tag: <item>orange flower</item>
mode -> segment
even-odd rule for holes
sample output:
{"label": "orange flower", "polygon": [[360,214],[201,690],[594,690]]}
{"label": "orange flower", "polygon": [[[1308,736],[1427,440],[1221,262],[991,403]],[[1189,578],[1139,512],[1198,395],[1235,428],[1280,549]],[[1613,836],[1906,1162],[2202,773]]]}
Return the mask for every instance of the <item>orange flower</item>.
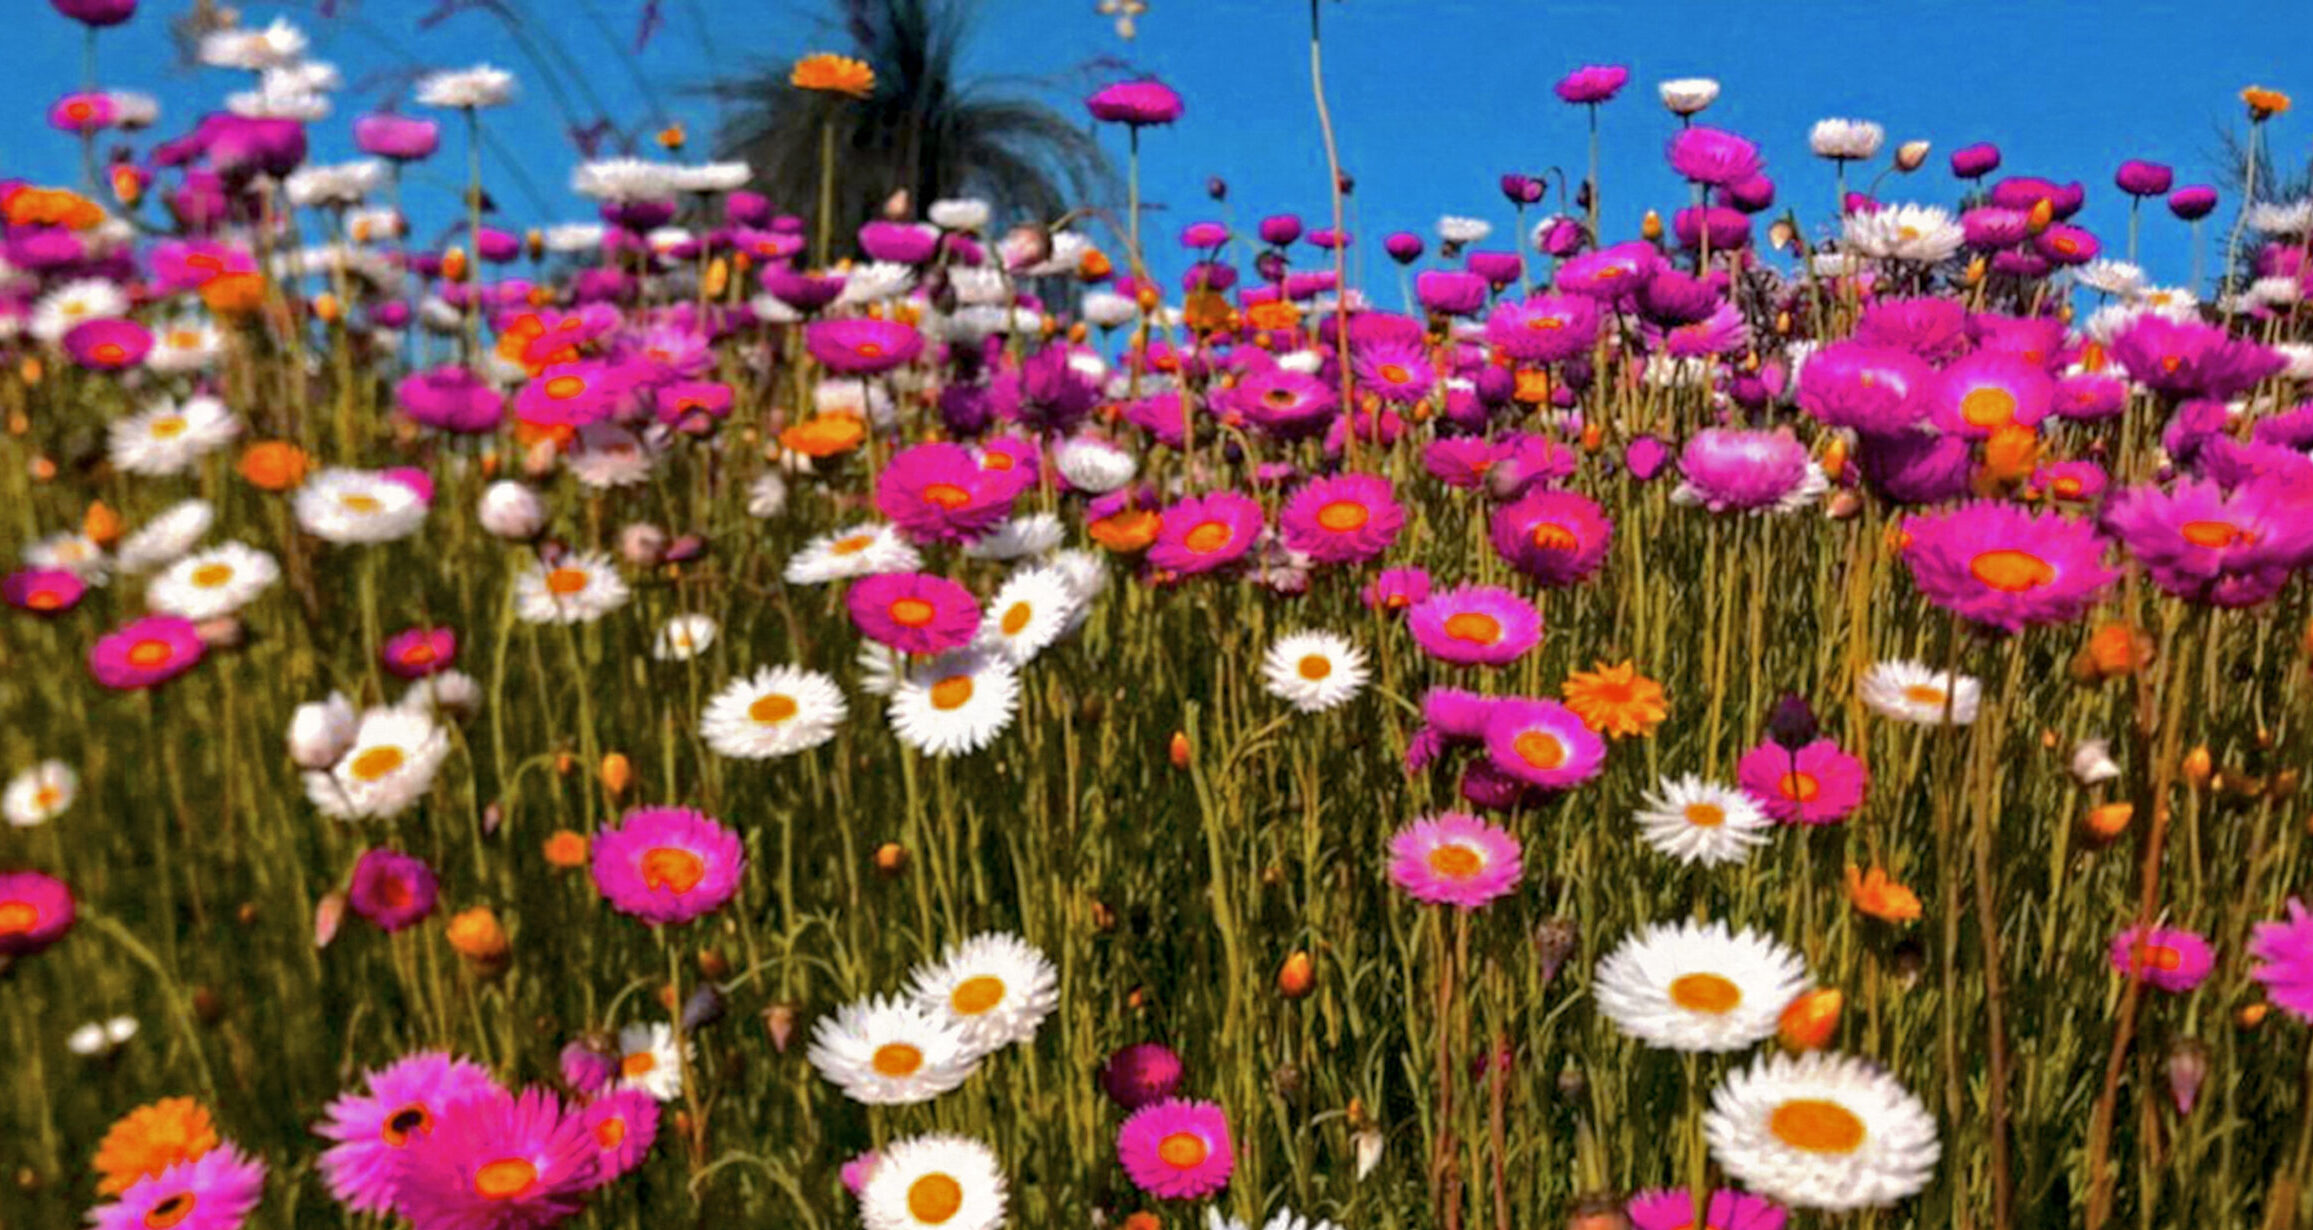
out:
{"label": "orange flower", "polygon": [[101,207],[72,191],[23,186],[5,197],[5,217],[10,224],[21,226],[43,225],[63,227],[75,231],[84,231],[102,224],[107,216]]}
{"label": "orange flower", "polygon": [[790,75],[790,86],[808,91],[841,94],[854,98],[866,98],[875,87],[875,73],[864,61],[831,53],[817,53],[803,58],[796,63]]}
{"label": "orange flower", "polygon": [[1804,993],[1794,999],[1781,1013],[1778,1023],[1778,1036],[1785,1047],[1796,1052],[1819,1050],[1829,1045],[1837,1030],[1843,1006],[1843,995],[1838,989],[1819,988]]}
{"label": "orange flower", "polygon": [[1551,393],[1551,383],[1547,370],[1532,368],[1519,368],[1514,375],[1513,400],[1521,404],[1539,405],[1549,400]]}
{"label": "orange flower", "polygon": [[1984,447],[1984,466],[1989,477],[1998,482],[2012,482],[2028,476],[2037,464],[2040,450],[2040,439],[2032,427],[2010,423],[1996,428]]}
{"label": "orange flower", "polygon": [[2095,673],[2107,678],[2128,676],[2149,663],[2153,655],[2153,645],[2150,637],[2121,622],[2109,622],[2097,627],[2083,653]]}
{"label": "orange flower", "polygon": [[1127,554],[1143,550],[1153,543],[1161,528],[1161,515],[1151,510],[1140,509],[1122,511],[1090,523],[1087,528],[1091,538],[1112,552]]}
{"label": "orange flower", "polygon": [[1875,866],[1867,874],[1851,864],[1845,874],[1847,895],[1855,908],[1868,916],[1892,923],[1913,922],[1922,916],[1922,907],[1917,895],[1910,889],[1891,880],[1884,869]]}
{"label": "orange flower", "polygon": [[1569,708],[1592,730],[1618,738],[1630,735],[1647,735],[1668,716],[1661,684],[1636,672],[1634,664],[1628,660],[1616,666],[1598,662],[1592,672],[1576,672],[1567,678],[1561,688]]}
{"label": "orange flower", "polygon": [[461,955],[478,966],[487,969],[501,967],[509,954],[509,941],[493,911],[488,906],[477,906],[461,912],[450,919],[447,925],[447,937],[451,947]]}
{"label": "orange flower", "polygon": [[244,451],[238,463],[238,471],[245,480],[264,490],[277,492],[286,491],[301,485],[310,465],[307,455],[295,445],[286,441],[273,440],[255,443]]}
{"label": "orange flower", "polygon": [[1114,270],[1113,263],[1108,256],[1097,248],[1087,248],[1078,260],[1077,275],[1081,281],[1096,282],[1111,275]]}
{"label": "orange flower", "polygon": [[2248,106],[2252,122],[2260,122],[2273,116],[2287,112],[2291,106],[2290,96],[2280,91],[2258,86],[2250,86],[2240,91],[2240,98]]}
{"label": "orange flower", "polygon": [[82,533],[98,545],[110,547],[119,539],[123,528],[120,516],[101,500],[91,503],[84,516]]}
{"label": "orange flower", "polygon": [[590,856],[590,843],[587,837],[574,831],[559,830],[550,836],[544,844],[544,855],[551,866],[564,869],[571,869],[585,866]]}
{"label": "orange flower", "polygon": [[218,273],[200,285],[200,295],[205,305],[216,315],[231,317],[252,315],[262,306],[265,290],[264,278],[253,272]]}
{"label": "orange flower", "polygon": [[113,1124],[99,1145],[93,1164],[101,1178],[96,1191],[107,1196],[122,1193],[142,1178],[157,1175],[176,1163],[197,1159],[216,1147],[220,1141],[207,1110],[191,1098],[169,1098],[135,1109]]}
{"label": "orange flower", "polygon": [[781,430],[780,441],[783,447],[793,452],[815,458],[836,456],[856,449],[865,439],[866,427],[858,416],[845,413],[831,413],[817,415]]}
{"label": "orange flower", "polygon": [[2095,839],[2107,842],[2114,840],[2127,828],[2133,818],[2133,805],[2125,800],[2102,804],[2091,808],[2085,817],[2084,826]]}
{"label": "orange flower", "polygon": [[1253,304],[1245,309],[1246,320],[1254,329],[1265,332],[1290,330],[1297,326],[1300,319],[1300,310],[1292,301],[1280,299]]}

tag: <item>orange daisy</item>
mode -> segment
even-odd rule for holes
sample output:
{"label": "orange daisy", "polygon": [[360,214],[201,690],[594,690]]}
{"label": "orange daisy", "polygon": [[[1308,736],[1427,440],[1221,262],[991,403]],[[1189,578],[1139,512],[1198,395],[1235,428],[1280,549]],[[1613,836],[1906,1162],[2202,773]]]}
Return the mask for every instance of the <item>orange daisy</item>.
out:
{"label": "orange daisy", "polygon": [[817,415],[781,430],[780,443],[789,450],[815,459],[839,455],[856,449],[865,439],[866,428],[858,416],[844,413],[831,413]]}
{"label": "orange daisy", "polygon": [[1636,672],[1634,663],[1627,660],[1617,665],[1597,663],[1591,672],[1576,672],[1567,678],[1561,688],[1567,705],[1591,730],[1617,738],[1632,735],[1647,735],[1668,716],[1662,685]]}
{"label": "orange daisy", "polygon": [[1867,874],[1851,864],[1845,874],[1847,895],[1855,908],[1868,916],[1892,923],[1906,923],[1920,919],[1923,906],[1916,894],[1909,888],[1891,880],[1884,868],[1874,867]]}
{"label": "orange daisy", "polygon": [[875,75],[871,67],[861,60],[830,53],[817,53],[803,58],[796,63],[790,77],[790,86],[809,91],[841,94],[855,98],[865,98],[874,90]]}
{"label": "orange daisy", "polygon": [[106,1196],[121,1194],[141,1179],[160,1174],[172,1165],[200,1158],[220,1143],[208,1112],[195,1099],[179,1097],[161,1100],[135,1109],[114,1123],[100,1143],[93,1164],[100,1177],[97,1192]]}

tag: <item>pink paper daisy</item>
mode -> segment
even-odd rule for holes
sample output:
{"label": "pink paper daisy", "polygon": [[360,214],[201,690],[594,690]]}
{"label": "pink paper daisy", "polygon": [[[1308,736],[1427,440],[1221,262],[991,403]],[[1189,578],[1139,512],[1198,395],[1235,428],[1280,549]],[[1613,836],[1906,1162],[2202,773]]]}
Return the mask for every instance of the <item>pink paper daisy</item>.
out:
{"label": "pink paper daisy", "polygon": [[354,1213],[385,1214],[397,1210],[402,1158],[406,1147],[432,1133],[443,1110],[452,1103],[477,1098],[497,1089],[488,1072],[478,1064],[439,1052],[419,1052],[369,1074],[363,1092],[343,1094],[328,1106],[325,1120],[314,1128],[315,1133],[336,1143],[321,1154],[318,1167],[332,1195]]}
{"label": "pink paper daisy", "polygon": [[403,679],[423,678],[447,669],[456,661],[457,637],[454,629],[444,627],[432,628],[420,627],[406,630],[388,639],[381,651],[381,662],[389,672]]}
{"label": "pink paper daisy", "polygon": [[1995,352],[1979,352],[1956,362],[1938,374],[1926,392],[1932,423],[1944,432],[1969,438],[1984,438],[2006,426],[2034,427],[2049,415],[2054,405],[2054,384],[2041,368],[2014,355]]}
{"label": "pink paper daisy", "polygon": [[93,1209],[89,1215],[94,1230],[238,1230],[262,1198],[266,1166],[228,1142],[194,1159],[179,1162],[130,1186],[117,1201]]}
{"label": "pink paper daisy", "polygon": [[1581,583],[1603,566],[1614,528],[1597,502],[1576,492],[1539,488],[1491,513],[1490,536],[1496,551],[1515,568],[1546,587],[1559,588]]}
{"label": "pink paper daisy", "polygon": [[1512,662],[1540,641],[1543,620],[1533,604],[1504,588],[1466,585],[1427,598],[1408,609],[1407,625],[1420,648],[1435,659],[1462,665],[1500,665]]}
{"label": "pink paper daisy", "polygon": [[582,1194],[594,1184],[601,1153],[581,1114],[568,1113],[553,1093],[534,1089],[517,1096],[497,1089],[444,1107],[430,1134],[411,1143],[405,1155],[400,1196],[402,1213],[423,1230],[540,1230],[576,1214],[583,1207]]}
{"label": "pink paper daisy", "polygon": [[117,690],[139,690],[154,687],[187,671],[200,661],[205,650],[192,621],[167,615],[138,619],[99,639],[90,651],[88,662],[92,673],[100,685]]}
{"label": "pink paper daisy", "polygon": [[1403,508],[1396,502],[1387,479],[1365,474],[1346,474],[1312,480],[1289,497],[1280,514],[1280,531],[1286,546],[1321,563],[1354,563],[1374,559],[1386,551],[1395,540],[1406,519]]}
{"label": "pink paper daisy", "polygon": [[1940,513],[1911,517],[1903,523],[1904,557],[1921,592],[1931,603],[1978,623],[2016,632],[2026,626],[2068,622],[2086,613],[2119,574],[2102,564],[2105,542],[2088,523],[2054,514],[2038,514],[1997,502],[1974,502]]}
{"label": "pink paper daisy", "polygon": [[1196,1199],[1212,1195],[1226,1186],[1234,1167],[1233,1145],[1226,1116],[1220,1106],[1207,1102],[1170,1099],[1137,1110],[1123,1122],[1118,1135],[1118,1157],[1129,1179],[1144,1192],[1163,1199]]}
{"label": "pink paper daisy", "polygon": [[1828,824],[1842,820],[1862,804],[1869,777],[1862,762],[1846,753],[1831,739],[1818,739],[1795,751],[1769,740],[1746,752],[1737,765],[1737,779],[1739,787],[1758,801],[1770,816],[1785,823]]}
{"label": "pink paper daisy", "polygon": [[2300,899],[2292,896],[2286,903],[2288,918],[2284,921],[2261,922],[2254,927],[2249,948],[2250,955],[2257,963],[2251,970],[2251,976],[2265,986],[2267,997],[2275,1006],[2303,1021],[2313,1021],[2313,917]]}
{"label": "pink paper daisy", "polygon": [[54,944],[70,930],[76,918],[76,904],[70,889],[60,880],[40,872],[0,873],[0,956],[17,957],[35,954]]}
{"label": "pink paper daisy", "polygon": [[676,808],[647,808],[629,812],[616,827],[599,831],[593,842],[592,872],[599,891],[615,910],[654,924],[680,924],[721,908],[734,895],[747,861],[743,846],[735,832],[699,812]]}
{"label": "pink paper daisy", "polygon": [[878,319],[857,318],[813,321],[805,327],[804,343],[811,356],[831,371],[849,376],[882,373],[903,365],[922,353],[925,338],[911,325]]}
{"label": "pink paper daisy", "polygon": [[638,1168],[646,1158],[659,1131],[660,1109],[653,1097],[643,1090],[631,1089],[611,1093],[588,1104],[582,1114],[584,1125],[597,1150],[596,1186],[606,1185]]}
{"label": "pink paper daisy", "polygon": [[977,540],[1008,517],[1013,500],[1033,479],[1033,469],[1023,474],[1018,466],[983,466],[968,448],[952,443],[929,443],[901,450],[876,478],[875,505],[907,538],[918,543],[959,543]]}
{"label": "pink paper daisy", "polygon": [[1149,552],[1149,562],[1156,568],[1184,575],[1211,571],[1243,557],[1260,537],[1265,522],[1261,506],[1251,498],[1230,490],[1186,498],[1163,510],[1158,537]]}
{"label": "pink paper daisy", "polygon": [[979,627],[982,615],[978,602],[964,586],[942,577],[913,572],[881,574],[857,580],[846,593],[845,602],[855,624],[867,637],[905,653],[932,654],[967,645]]}
{"label": "pink paper daisy", "polygon": [[2187,992],[2198,986],[2211,972],[2214,961],[2213,952],[2204,938],[2190,931],[2161,927],[2131,927],[2116,934],[2110,945],[2110,960],[2117,973],[2140,976],[2156,988],[2173,993]]}
{"label": "pink paper daisy", "polygon": [[26,569],[13,572],[0,579],[0,599],[18,609],[45,616],[58,614],[75,606],[86,592],[86,583],[73,573],[62,569]]}
{"label": "pink paper daisy", "polygon": [[[1783,1230],[1789,1215],[1787,1211],[1762,1197],[1721,1188],[1709,1194],[1704,1223],[1708,1230]],[[1689,1188],[1645,1191],[1631,1197],[1626,1209],[1635,1230],[1694,1230],[1694,1202]]]}
{"label": "pink paper daisy", "polygon": [[1522,876],[1521,850],[1517,839],[1507,831],[1465,813],[1449,813],[1416,821],[1394,835],[1390,843],[1389,879],[1419,902],[1476,910],[1513,890]]}
{"label": "pink paper daisy", "polygon": [[1570,789],[1598,774],[1606,752],[1604,742],[1565,706],[1551,700],[1509,699],[1496,704],[1488,719],[1484,737],[1491,763],[1501,771],[1529,785],[1552,790]]}

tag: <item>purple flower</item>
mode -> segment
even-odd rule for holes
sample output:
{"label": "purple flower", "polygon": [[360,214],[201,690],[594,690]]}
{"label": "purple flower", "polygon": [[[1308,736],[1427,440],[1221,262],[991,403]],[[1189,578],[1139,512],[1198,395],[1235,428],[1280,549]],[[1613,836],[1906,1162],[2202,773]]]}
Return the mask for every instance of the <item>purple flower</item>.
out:
{"label": "purple flower", "polygon": [[400,931],[421,922],[431,913],[438,897],[437,878],[422,859],[380,848],[365,852],[354,868],[348,899],[353,911],[388,933]]}
{"label": "purple flower", "polygon": [[432,120],[382,112],[360,117],[353,123],[356,146],[365,154],[400,162],[418,161],[431,156],[438,149],[440,141],[439,125]]}
{"label": "purple flower", "polygon": [[1394,260],[1401,264],[1409,264],[1421,258],[1426,248],[1422,237],[1411,232],[1399,231],[1386,236],[1383,242],[1384,251]]}
{"label": "purple flower", "polygon": [[1711,186],[1723,187],[1757,176],[1763,164],[1758,147],[1747,139],[1724,130],[1701,124],[1683,129],[1669,141],[1666,157],[1675,171],[1690,181]]}
{"label": "purple flower", "polygon": [[1586,65],[1576,69],[1557,82],[1553,88],[1558,97],[1570,104],[1595,105],[1612,99],[1627,82],[1629,75],[1628,67],[1616,65]]}
{"label": "purple flower", "polygon": [[2173,182],[2173,170],[2166,165],[2148,161],[2131,159],[2123,162],[2115,173],[2115,185],[2129,195],[2141,198],[2161,195],[2168,192]]}
{"label": "purple flower", "polygon": [[2218,193],[2214,188],[2206,185],[2189,185],[2175,189],[2168,195],[2167,204],[2172,214],[2181,220],[2196,221],[2213,212],[2218,202]]}
{"label": "purple flower", "polygon": [[1972,180],[1979,179],[1997,170],[2001,162],[2001,152],[1997,146],[1987,141],[1959,148],[1951,153],[1949,160],[1953,175],[1958,178]]}
{"label": "purple flower", "polygon": [[1087,109],[1096,120],[1121,123],[1134,127],[1170,124],[1180,117],[1184,110],[1182,99],[1176,91],[1153,79],[1114,83],[1099,90],[1086,100]]}

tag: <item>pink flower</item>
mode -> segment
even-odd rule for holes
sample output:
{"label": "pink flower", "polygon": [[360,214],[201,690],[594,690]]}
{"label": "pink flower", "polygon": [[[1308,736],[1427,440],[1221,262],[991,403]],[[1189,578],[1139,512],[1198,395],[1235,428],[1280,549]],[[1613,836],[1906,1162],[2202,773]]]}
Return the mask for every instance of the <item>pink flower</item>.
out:
{"label": "pink flower", "polygon": [[1184,107],[1180,94],[1159,81],[1149,79],[1113,83],[1097,91],[1086,100],[1087,111],[1097,120],[1125,124],[1134,128],[1174,123],[1183,113]]}
{"label": "pink flower", "polygon": [[1427,598],[1431,591],[1431,581],[1427,572],[1419,568],[1384,569],[1374,580],[1360,589],[1360,599],[1368,608],[1389,611],[1401,611]]}
{"label": "pink flower", "polygon": [[646,1159],[657,1134],[660,1120],[659,1106],[649,1093],[636,1088],[613,1092],[588,1104],[581,1115],[584,1125],[598,1152],[594,1186],[603,1186],[633,1171]]}
{"label": "pink flower", "polygon": [[0,598],[13,607],[44,616],[54,615],[70,609],[78,603],[86,590],[86,584],[74,572],[58,569],[27,569],[13,572],[0,579]]}
{"label": "pink flower", "polygon": [[1286,501],[1280,515],[1280,533],[1286,546],[1321,563],[1355,563],[1373,559],[1385,552],[1394,541],[1405,520],[1404,509],[1394,500],[1389,480],[1366,474],[1346,474],[1311,480]]}
{"label": "pink flower", "polygon": [[966,447],[951,443],[929,443],[901,450],[877,478],[875,493],[876,506],[911,542],[972,542],[1006,519],[1015,498],[1033,478],[1033,469],[983,467]]}
{"label": "pink flower", "polygon": [[1100,1070],[1099,1077],[1103,1089],[1113,1101],[1126,1110],[1137,1110],[1170,1097],[1182,1082],[1183,1066],[1177,1053],[1160,1043],[1145,1042],[1128,1045],[1114,1052]]}
{"label": "pink flower", "polygon": [[[1763,1197],[1721,1188],[1708,1195],[1704,1223],[1710,1230],[1783,1230],[1790,1214]],[[1694,1201],[1689,1188],[1645,1191],[1631,1197],[1626,1209],[1635,1230],[1694,1230]]]}
{"label": "pink flower", "polygon": [[454,629],[443,627],[430,628],[420,627],[406,630],[388,639],[380,651],[382,663],[389,672],[403,679],[423,678],[447,669],[454,663],[457,651],[457,637]]}
{"label": "pink flower", "polygon": [[140,618],[99,639],[89,653],[89,666],[99,684],[117,690],[139,690],[153,688],[191,669],[202,657],[205,650],[192,621],[167,615]]}
{"label": "pink flower", "polygon": [[115,1202],[92,1209],[90,1219],[93,1230],[149,1230],[154,1227],[169,1227],[175,1230],[238,1230],[262,1198],[267,1166],[227,1142],[192,1160],[178,1162],[155,1174],[136,1181]]}
{"label": "pink flower", "polygon": [[1184,575],[1211,571],[1243,557],[1260,537],[1265,522],[1261,506],[1251,498],[1230,490],[1186,498],[1162,511],[1160,532],[1148,555],[1152,567]]}
{"label": "pink flower", "polygon": [[1540,489],[1492,512],[1489,535],[1497,552],[1516,569],[1548,588],[1561,588],[1580,583],[1601,568],[1612,539],[1613,525],[1596,501],[1576,492]]}
{"label": "pink flower", "polygon": [[2110,946],[2110,959],[2115,971],[2127,976],[2141,976],[2152,985],[2166,992],[2181,993],[2195,989],[2213,969],[2213,952],[2204,938],[2190,931],[2160,927],[2131,927],[2115,935]]}
{"label": "pink flower", "polygon": [[498,1092],[488,1072],[477,1064],[439,1052],[417,1052],[366,1076],[362,1091],[343,1094],[328,1106],[325,1120],[313,1128],[316,1134],[335,1143],[321,1154],[318,1167],[332,1195],[355,1214],[383,1214],[397,1211],[404,1149],[432,1134],[443,1111],[451,1105]]}
{"label": "pink flower", "polygon": [[1129,1179],[1144,1192],[1162,1199],[1196,1199],[1212,1195],[1226,1186],[1234,1166],[1233,1144],[1226,1115],[1218,1105],[1206,1102],[1170,1099],[1140,1108],[1124,1120],[1118,1135],[1118,1157]]}
{"label": "pink flower", "polygon": [[1487,317],[1485,339],[1499,353],[1526,363],[1556,363],[1590,354],[1597,341],[1601,317],[1596,298],[1566,293],[1542,293],[1517,301],[1503,301]]}
{"label": "pink flower", "polygon": [[2054,514],[2035,514],[2011,505],[1981,500],[1940,513],[1911,517],[1902,524],[1904,558],[1922,595],[1934,604],[1979,624],[2015,631],[2027,626],[2068,622],[2083,615],[2119,575],[2102,563],[2105,542],[2088,523]]}
{"label": "pink flower", "polygon": [[961,647],[970,642],[980,623],[982,611],[974,596],[957,582],[929,574],[908,572],[882,574],[857,580],[846,593],[845,602],[855,624],[867,637],[905,653],[930,654]]}
{"label": "pink flower", "polygon": [[1497,702],[1488,718],[1484,736],[1490,762],[1502,772],[1526,784],[1551,790],[1567,790],[1597,775],[1607,752],[1603,741],[1563,704],[1548,700],[1512,699]]}
{"label": "pink flower", "polygon": [[1831,824],[1845,818],[1862,804],[1869,777],[1862,762],[1842,751],[1832,739],[1818,739],[1793,751],[1770,740],[1745,753],[1737,765],[1737,785],[1758,801],[1767,814],[1784,823]]}
{"label": "pink flower", "polygon": [[1668,162],[1681,176],[1695,183],[1722,187],[1742,182],[1760,174],[1763,164],[1758,147],[1746,138],[1718,128],[1698,124],[1685,127],[1670,140],[1666,152]]}
{"label": "pink flower", "polygon": [[1430,597],[1412,606],[1408,613],[1408,627],[1420,648],[1434,658],[1454,664],[1500,666],[1516,659],[1539,642],[1543,620],[1533,604],[1506,589],[1467,585]]}
{"label": "pink flower", "polygon": [[1388,875],[1394,884],[1418,901],[1469,910],[1479,908],[1514,890],[1522,875],[1520,844],[1511,833],[1464,813],[1449,813],[1416,821],[1392,837]]}
{"label": "pink flower", "polygon": [[348,894],[353,911],[388,933],[397,932],[417,924],[430,914],[438,898],[437,878],[422,859],[378,847],[365,852],[355,866]]}
{"label": "pink flower", "polygon": [[465,368],[453,365],[418,372],[402,380],[396,387],[397,403],[406,415],[422,425],[454,433],[485,434],[496,430],[504,415],[505,399],[479,376]]}
{"label": "pink flower", "polygon": [[1553,88],[1558,97],[1569,104],[1592,105],[1609,101],[1628,82],[1629,68],[1618,65],[1585,65],[1574,70],[1557,82]]}
{"label": "pink flower", "polygon": [[2291,897],[2286,904],[2288,918],[2284,921],[2261,922],[2254,926],[2248,953],[2257,963],[2251,970],[2251,977],[2265,986],[2268,999],[2279,1008],[2302,1021],[2313,1022],[2313,917],[2299,898]]}
{"label": "pink flower", "polygon": [[878,374],[902,366],[916,358],[924,347],[924,337],[912,325],[872,318],[817,320],[805,326],[804,343],[812,357],[832,372],[848,375]]}
{"label": "pink flower", "polygon": [[2054,403],[2054,384],[2039,366],[2015,356],[1994,351],[1980,351],[1949,366],[1936,376],[1924,393],[1933,425],[1945,432],[1969,438],[1985,439],[2004,426],[2036,427],[2051,411]]}
{"label": "pink flower", "polygon": [[533,1230],[563,1221],[581,1211],[584,1192],[596,1184],[601,1154],[582,1115],[568,1112],[552,1093],[538,1089],[515,1095],[493,1089],[480,1096],[445,1106],[430,1133],[409,1145],[400,1193],[401,1212],[417,1227],[463,1230]]}
{"label": "pink flower", "polygon": [[0,873],[0,956],[17,957],[33,955],[53,945],[71,929],[77,917],[75,898],[63,881],[39,872]]}
{"label": "pink flower", "polygon": [[735,895],[747,860],[738,835],[714,819],[692,810],[673,808],[647,808],[629,812],[616,827],[599,831],[592,844],[592,873],[598,889],[615,910],[653,924],[685,923],[718,909]]}

